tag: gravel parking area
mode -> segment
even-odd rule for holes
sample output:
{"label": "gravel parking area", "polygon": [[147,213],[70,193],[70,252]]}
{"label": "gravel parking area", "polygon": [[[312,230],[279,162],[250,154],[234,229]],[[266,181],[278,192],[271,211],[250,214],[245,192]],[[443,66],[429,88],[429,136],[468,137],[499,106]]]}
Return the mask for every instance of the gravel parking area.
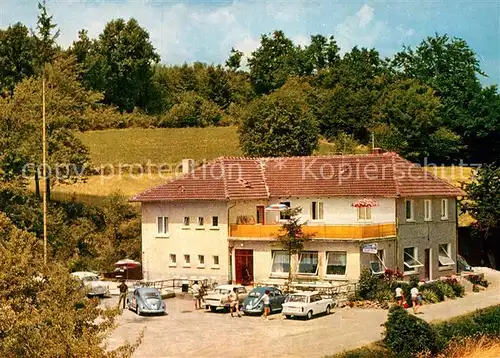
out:
{"label": "gravel parking area", "polygon": [[[141,317],[126,309],[118,320],[118,326],[109,339],[109,345],[112,349],[127,341],[134,342],[143,329],[145,333],[143,341],[135,353],[135,357],[317,357],[321,357],[366,345],[379,340],[383,331],[382,324],[386,321],[387,311],[379,309],[353,309],[347,308],[337,309],[328,316],[318,316],[309,321],[284,319],[281,314],[273,314],[267,322],[261,317],[253,317],[231,318],[229,313],[214,313],[203,310],[194,311],[194,302],[186,299],[173,298],[165,300],[168,315],[156,317],[147,316]],[[489,269],[481,269],[491,284],[490,288],[479,293],[469,293],[463,298],[423,306],[419,317],[429,321],[446,319],[482,308],[500,304],[500,272]],[[103,300],[104,305],[117,305],[117,297]]]}
{"label": "gravel parking area", "polygon": [[[174,298],[165,301],[168,315],[156,317],[147,316],[141,317],[130,311],[124,311],[118,322],[119,326],[108,340],[111,349],[121,344],[126,340],[133,342],[144,328],[145,336],[134,356],[139,357],[295,357],[299,356],[320,357],[335,351],[341,351],[350,347],[354,339],[361,345],[379,339],[383,327],[378,327],[373,331],[367,331],[364,323],[356,317],[355,310],[340,309],[328,316],[318,316],[309,321],[295,319],[287,320],[280,313],[271,315],[268,322],[261,317],[248,316],[231,318],[229,313],[214,313],[203,310],[194,311],[194,305],[192,301]],[[363,317],[373,322],[384,321],[387,311],[379,310],[363,310]],[[116,298],[106,299],[105,304],[116,304]],[[360,332],[365,336],[360,339]]]}

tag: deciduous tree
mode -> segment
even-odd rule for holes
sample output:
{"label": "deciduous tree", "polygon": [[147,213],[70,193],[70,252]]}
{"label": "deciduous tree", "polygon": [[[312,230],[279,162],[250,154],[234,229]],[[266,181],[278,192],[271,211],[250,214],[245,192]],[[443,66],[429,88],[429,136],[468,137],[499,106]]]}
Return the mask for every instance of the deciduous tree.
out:
{"label": "deciduous tree", "polygon": [[256,99],[247,107],[242,116],[242,122],[239,128],[240,144],[245,154],[251,156],[300,156],[311,155],[318,145],[319,130],[317,121],[306,99],[307,93],[306,86],[294,82],[273,93]]}

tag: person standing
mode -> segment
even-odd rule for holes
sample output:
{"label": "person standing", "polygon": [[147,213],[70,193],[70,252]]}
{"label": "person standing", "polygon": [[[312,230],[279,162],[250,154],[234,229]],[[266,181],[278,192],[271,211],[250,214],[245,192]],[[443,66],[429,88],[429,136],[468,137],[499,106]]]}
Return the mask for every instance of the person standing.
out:
{"label": "person standing", "polygon": [[118,307],[120,308],[123,299],[123,309],[125,309],[126,301],[127,299],[128,287],[125,282],[126,281],[122,279],[120,284],[118,287],[119,291],[120,291]]}
{"label": "person standing", "polygon": [[201,309],[201,291],[198,281],[194,281],[194,285],[193,283],[192,288],[193,295],[195,302],[195,310]]}
{"label": "person standing", "polygon": [[413,310],[414,314],[417,314],[419,309],[421,305],[421,301],[420,294],[417,287],[415,286],[410,290],[411,295]]}
{"label": "person standing", "polygon": [[229,301],[230,307],[231,317],[234,317],[233,314],[235,312],[237,313],[238,317],[241,317],[241,314],[239,310],[239,301],[237,289],[235,286],[229,295]]}
{"label": "person standing", "polygon": [[262,301],[264,306],[264,316],[265,320],[268,320],[268,315],[270,312],[270,291],[268,290],[267,289],[262,297]]}
{"label": "person standing", "polygon": [[404,296],[402,288],[398,285],[395,291],[395,296],[397,303],[398,306],[403,307],[404,307]]}

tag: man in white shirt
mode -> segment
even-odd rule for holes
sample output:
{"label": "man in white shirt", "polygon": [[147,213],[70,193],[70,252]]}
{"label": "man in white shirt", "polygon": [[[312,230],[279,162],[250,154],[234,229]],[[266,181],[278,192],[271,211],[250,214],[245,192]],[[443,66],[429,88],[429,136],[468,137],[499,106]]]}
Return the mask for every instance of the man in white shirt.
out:
{"label": "man in white shirt", "polygon": [[418,309],[419,309],[421,305],[420,303],[421,299],[419,298],[420,294],[417,287],[416,286],[412,288],[410,292],[413,306],[413,311],[416,315],[418,313]]}
{"label": "man in white shirt", "polygon": [[196,280],[192,286],[192,289],[193,295],[195,302],[195,310],[197,310],[201,308],[201,300],[200,287],[197,280]]}
{"label": "man in white shirt", "polygon": [[235,286],[232,291],[230,293],[228,297],[230,306],[231,317],[235,317],[233,316],[233,312],[236,312],[239,318],[240,316],[241,318],[241,314],[239,310],[239,301],[237,289]]}
{"label": "man in white shirt", "polygon": [[268,290],[267,289],[261,299],[264,305],[264,316],[265,320],[268,320],[268,315],[270,312],[270,291]]}

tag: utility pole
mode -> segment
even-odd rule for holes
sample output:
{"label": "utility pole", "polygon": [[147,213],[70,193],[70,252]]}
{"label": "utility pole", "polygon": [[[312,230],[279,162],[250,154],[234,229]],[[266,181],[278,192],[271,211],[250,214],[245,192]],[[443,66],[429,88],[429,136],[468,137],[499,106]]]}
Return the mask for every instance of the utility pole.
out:
{"label": "utility pole", "polygon": [[42,77],[42,138],[42,142],[43,180],[42,182],[45,184],[43,191],[43,237],[44,251],[43,255],[44,261],[44,265],[48,264],[47,263],[47,179],[46,156],[46,126],[45,103],[45,64],[43,64]]}
{"label": "utility pole", "polygon": [[375,147],[375,139],[373,131],[371,134],[372,146],[372,151]]}

